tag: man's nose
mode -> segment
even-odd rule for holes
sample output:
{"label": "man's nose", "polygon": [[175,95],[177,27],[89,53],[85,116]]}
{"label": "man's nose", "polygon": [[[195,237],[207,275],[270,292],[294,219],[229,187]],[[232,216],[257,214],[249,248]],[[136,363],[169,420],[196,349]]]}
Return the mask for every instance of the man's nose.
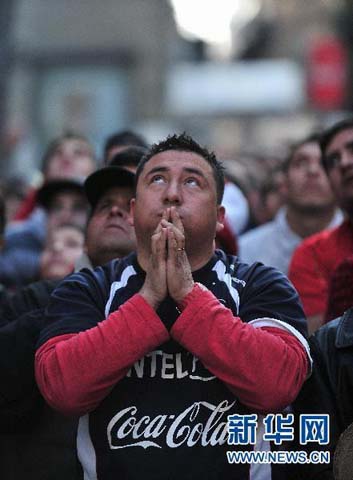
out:
{"label": "man's nose", "polygon": [[118,205],[116,204],[111,206],[109,213],[112,216],[117,216],[124,217],[125,215],[125,211]]}
{"label": "man's nose", "polygon": [[165,204],[178,205],[181,203],[182,199],[182,194],[180,189],[180,185],[176,182],[169,182],[166,186],[165,190],[164,191],[164,202]]}
{"label": "man's nose", "polygon": [[321,168],[320,162],[316,161],[312,161],[307,163],[307,172],[312,175],[315,175],[321,172],[322,170],[322,166]]}
{"label": "man's nose", "polygon": [[74,159],[73,155],[67,152],[63,152],[63,154],[61,156],[61,162],[63,166],[65,166],[69,165],[73,163]]}
{"label": "man's nose", "polygon": [[54,253],[58,253],[64,250],[64,246],[62,242],[58,241],[54,241],[52,245],[52,252]]}

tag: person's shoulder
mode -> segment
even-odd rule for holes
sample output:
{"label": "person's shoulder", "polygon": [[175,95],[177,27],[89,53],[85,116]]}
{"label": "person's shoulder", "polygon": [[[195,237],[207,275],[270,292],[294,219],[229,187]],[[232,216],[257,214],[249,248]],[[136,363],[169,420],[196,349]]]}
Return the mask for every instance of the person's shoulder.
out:
{"label": "person's shoulder", "polygon": [[296,250],[300,252],[304,252],[308,250],[313,249],[319,250],[323,247],[325,247],[335,243],[346,231],[349,225],[346,221],[341,224],[333,228],[324,230],[314,234],[310,236],[303,240]]}
{"label": "person's shoulder", "polygon": [[273,233],[275,229],[275,222],[271,221],[250,230],[242,234],[239,239],[239,242],[246,246],[246,244],[260,241]]}
{"label": "person's shoulder", "polygon": [[104,275],[108,279],[113,282],[120,281],[127,276],[132,274],[136,274],[136,264],[137,266],[136,253],[134,252],[124,257],[114,259],[103,265],[93,270],[93,274]]}
{"label": "person's shoulder", "polygon": [[237,256],[227,255],[223,252],[220,259],[226,266],[227,270],[235,280],[244,282],[244,286],[250,280],[255,281],[253,280],[259,281],[263,279],[269,282],[282,281],[288,284],[288,279],[281,271],[274,267],[265,265],[261,262],[257,261],[250,263],[242,262]]}
{"label": "person's shoulder", "polygon": [[313,336],[313,340],[319,345],[322,350],[327,351],[329,346],[334,347],[337,349],[344,349],[353,346],[353,308],[349,308],[342,316],[330,321],[317,330]]}
{"label": "person's shoulder", "polygon": [[48,304],[51,294],[60,282],[59,280],[39,280],[19,289],[10,295],[7,295],[1,306],[1,323],[7,323],[15,320],[25,313],[38,309],[43,308]]}
{"label": "person's shoulder", "polygon": [[84,268],[79,271],[74,273],[67,278],[67,281],[72,282],[76,282],[80,284],[95,282],[95,283],[109,285],[115,282],[123,281],[128,276],[136,273],[136,254],[132,253],[125,257],[114,259],[103,265],[92,269],[88,268]]}
{"label": "person's shoulder", "polygon": [[[260,226],[250,230],[239,237],[238,243],[239,245],[239,257],[246,262],[252,262],[258,260],[265,260],[266,256],[265,253],[267,253],[269,247],[273,241],[275,233],[275,227],[273,222],[269,222]],[[266,248],[264,251],[262,247]]]}
{"label": "person's shoulder", "polygon": [[329,322],[322,326],[310,337],[309,341],[312,347],[319,348],[321,352],[327,352],[332,349],[335,345],[338,331],[342,320],[342,316],[336,319]]}

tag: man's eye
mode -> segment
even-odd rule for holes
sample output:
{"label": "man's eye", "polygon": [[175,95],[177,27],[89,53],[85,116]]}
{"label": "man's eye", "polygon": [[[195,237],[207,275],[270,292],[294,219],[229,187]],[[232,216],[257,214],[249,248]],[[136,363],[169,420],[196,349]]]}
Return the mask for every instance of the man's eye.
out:
{"label": "man's eye", "polygon": [[75,154],[73,155],[82,156],[87,155],[90,153],[87,150],[83,149],[79,148],[81,149],[75,149],[73,153]]}
{"label": "man's eye", "polygon": [[301,159],[298,159],[292,162],[292,167],[295,168],[303,168],[301,167],[305,166],[305,162]]}
{"label": "man's eye", "polygon": [[199,184],[198,180],[192,177],[188,178],[187,178],[185,182],[187,185],[194,186],[198,186]]}
{"label": "man's eye", "polygon": [[152,177],[151,182],[152,183],[160,184],[165,182],[164,177],[160,175],[156,175]]}
{"label": "man's eye", "polygon": [[97,209],[97,211],[102,211],[108,208],[109,208],[109,203],[105,202],[98,204]]}

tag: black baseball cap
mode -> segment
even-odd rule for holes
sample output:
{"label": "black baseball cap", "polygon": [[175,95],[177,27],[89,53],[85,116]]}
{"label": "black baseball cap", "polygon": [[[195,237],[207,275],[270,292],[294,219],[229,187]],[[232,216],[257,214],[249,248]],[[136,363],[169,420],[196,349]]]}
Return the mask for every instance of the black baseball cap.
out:
{"label": "black baseball cap", "polygon": [[94,209],[101,196],[109,189],[115,187],[129,187],[134,190],[135,174],[126,169],[115,166],[109,166],[100,169],[89,175],[84,183],[84,188],[88,201]]}
{"label": "black baseball cap", "polygon": [[65,192],[76,192],[85,196],[85,193],[82,179],[60,179],[56,180],[50,180],[45,183],[38,191],[37,196],[37,203],[46,209],[49,207],[54,195],[58,193]]}

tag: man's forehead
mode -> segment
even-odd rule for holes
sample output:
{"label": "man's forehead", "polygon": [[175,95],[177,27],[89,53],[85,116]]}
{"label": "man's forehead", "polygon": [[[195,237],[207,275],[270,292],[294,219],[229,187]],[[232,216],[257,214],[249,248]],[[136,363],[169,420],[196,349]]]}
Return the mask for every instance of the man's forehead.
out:
{"label": "man's forehead", "polygon": [[53,202],[57,201],[74,200],[79,199],[86,200],[84,193],[76,190],[65,190],[58,192],[54,195],[53,196],[51,201]]}
{"label": "man's forehead", "polygon": [[158,167],[165,168],[195,169],[200,170],[204,173],[212,173],[212,168],[205,158],[196,152],[176,150],[169,150],[158,153],[149,159],[145,166],[145,173],[147,174],[149,171]]}
{"label": "man's forehead", "polygon": [[297,147],[293,154],[293,158],[304,155],[307,156],[312,157],[310,156],[316,157],[321,155],[320,147],[319,146],[318,142],[312,141],[308,142],[306,142]]}
{"label": "man's forehead", "polygon": [[80,150],[84,150],[88,152],[90,154],[92,150],[90,146],[85,140],[76,138],[78,139],[72,138],[74,139],[66,139],[60,142],[57,146],[55,150],[59,150],[62,148],[66,147],[79,148]]}

